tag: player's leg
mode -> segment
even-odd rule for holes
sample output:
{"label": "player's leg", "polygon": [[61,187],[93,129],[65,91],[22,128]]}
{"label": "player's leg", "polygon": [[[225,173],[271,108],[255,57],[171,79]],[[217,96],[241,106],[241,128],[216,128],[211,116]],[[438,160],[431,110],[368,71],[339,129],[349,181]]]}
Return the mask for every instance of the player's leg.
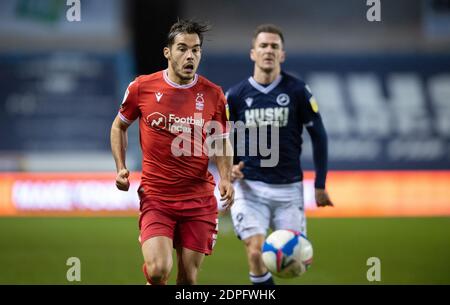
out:
{"label": "player's leg", "polygon": [[282,201],[278,201],[276,207],[273,211],[273,226],[275,230],[284,229],[294,230],[301,232],[306,236],[306,219],[304,211],[303,188],[302,183],[299,183],[294,186],[297,190],[297,194],[295,194],[291,197],[287,198]]}
{"label": "player's leg", "polygon": [[168,280],[173,263],[172,260],[172,254],[173,246],[172,239],[165,236],[157,236],[149,239],[145,241],[142,245],[142,251],[144,259],[144,273],[147,279],[150,284],[155,285],[165,284]]}
{"label": "player's leg", "polygon": [[203,261],[205,254],[200,252],[185,248],[179,246],[177,249],[178,270],[177,279],[177,285],[195,285],[197,282],[197,277],[198,271]]}
{"label": "player's leg", "polygon": [[218,229],[218,222],[217,203],[214,196],[208,197],[197,199],[198,203],[205,208],[203,208],[197,211],[193,210],[189,212],[184,213],[183,218],[177,225],[174,237],[174,244],[177,251],[178,271],[177,284],[196,284],[198,271],[203,261],[205,255],[211,255],[217,237]]}
{"label": "player's leg", "polygon": [[251,281],[254,285],[273,285],[274,283],[271,273],[267,269],[262,259],[262,250],[261,250],[265,240],[265,235],[259,234],[247,238],[244,241],[246,249]]}
{"label": "player's leg", "polygon": [[143,272],[147,280],[150,284],[165,284],[169,276],[173,264],[172,260],[173,244],[173,238],[176,225],[177,216],[175,212],[159,206],[150,201],[146,201],[142,205],[140,218],[139,222],[141,247],[144,260]]}
{"label": "player's leg", "polygon": [[257,190],[253,190],[252,186],[243,179],[235,184],[236,195],[234,204],[231,209],[231,213],[234,229],[239,239],[243,240],[246,248],[250,279],[253,284],[273,284],[273,280],[271,274],[267,270],[262,260],[262,248],[269,225],[270,215],[270,211],[263,199],[257,196]]}

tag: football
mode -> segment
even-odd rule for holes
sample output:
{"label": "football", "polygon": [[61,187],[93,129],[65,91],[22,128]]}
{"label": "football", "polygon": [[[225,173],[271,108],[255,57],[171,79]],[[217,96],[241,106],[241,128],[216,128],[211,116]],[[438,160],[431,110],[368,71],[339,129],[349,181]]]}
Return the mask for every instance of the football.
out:
{"label": "football", "polygon": [[312,262],[313,258],[313,249],[312,245],[305,235],[299,232],[291,230],[276,230],[267,237],[262,248],[262,256],[264,263],[270,272],[274,275],[283,278],[290,278],[297,277],[305,273]]}

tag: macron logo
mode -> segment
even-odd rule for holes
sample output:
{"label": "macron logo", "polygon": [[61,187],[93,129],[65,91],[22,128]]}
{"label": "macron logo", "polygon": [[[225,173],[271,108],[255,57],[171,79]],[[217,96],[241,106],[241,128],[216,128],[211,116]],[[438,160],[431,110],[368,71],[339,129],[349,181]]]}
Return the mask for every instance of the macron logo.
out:
{"label": "macron logo", "polygon": [[250,108],[253,102],[253,98],[249,97],[245,99],[245,101],[248,107]]}
{"label": "macron logo", "polygon": [[159,102],[163,95],[162,93],[158,92],[155,93],[155,94],[157,101],[158,102]]}

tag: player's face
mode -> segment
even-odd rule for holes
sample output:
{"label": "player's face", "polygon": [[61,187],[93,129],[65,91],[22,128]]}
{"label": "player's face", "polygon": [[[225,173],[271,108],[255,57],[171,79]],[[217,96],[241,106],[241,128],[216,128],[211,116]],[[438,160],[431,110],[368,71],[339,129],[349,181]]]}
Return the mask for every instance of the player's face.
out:
{"label": "player's face", "polygon": [[250,55],[256,66],[265,72],[269,73],[276,69],[280,69],[280,64],[285,60],[285,54],[280,36],[277,34],[272,33],[260,32],[256,38],[252,49]]}
{"label": "player's face", "polygon": [[179,33],[181,34],[176,35],[173,45],[169,48],[168,47],[164,48],[164,54],[168,61],[169,68],[174,76],[176,82],[182,83],[188,83],[193,80],[194,77],[201,59],[201,51],[200,40],[197,34]]}

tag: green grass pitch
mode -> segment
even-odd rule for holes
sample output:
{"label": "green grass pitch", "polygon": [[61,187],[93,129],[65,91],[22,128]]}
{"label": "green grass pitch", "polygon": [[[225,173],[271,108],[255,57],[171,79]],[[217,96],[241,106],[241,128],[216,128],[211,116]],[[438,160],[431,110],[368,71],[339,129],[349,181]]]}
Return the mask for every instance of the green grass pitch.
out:
{"label": "green grass pitch", "polygon": [[[368,257],[378,257],[381,261],[381,284],[450,284],[450,218],[382,218],[348,219],[323,219],[313,218],[308,220],[308,235],[314,246],[314,262],[310,270],[302,277],[290,280],[275,279],[278,284],[373,284],[367,281],[366,275],[369,268],[366,264]],[[66,280],[66,273],[70,266],[66,266],[66,262],[69,257],[78,257],[81,261],[81,284],[143,284],[145,280],[141,272],[142,260],[138,239],[137,218],[132,217],[96,218],[0,218],[0,284],[74,284]],[[206,258],[199,274],[199,284],[248,284],[248,272],[243,245],[234,235],[229,218],[222,216],[218,240],[213,255]],[[175,283],[176,268],[173,268],[169,283]]]}

